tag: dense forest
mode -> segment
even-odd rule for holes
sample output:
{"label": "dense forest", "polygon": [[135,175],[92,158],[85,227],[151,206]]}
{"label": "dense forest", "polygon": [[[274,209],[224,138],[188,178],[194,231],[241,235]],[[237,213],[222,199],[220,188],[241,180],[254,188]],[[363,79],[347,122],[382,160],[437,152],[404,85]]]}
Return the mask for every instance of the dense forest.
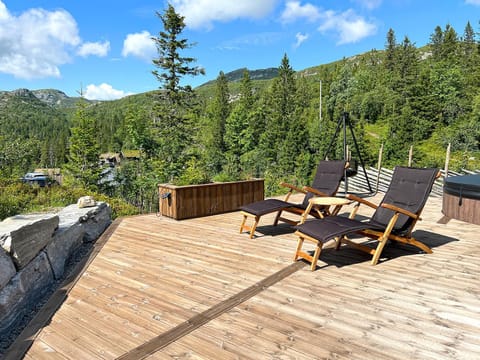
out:
{"label": "dense forest", "polygon": [[[114,101],[91,103],[79,100],[75,108],[47,104],[27,93],[0,94],[0,153],[1,177],[13,179],[34,168],[64,167],[67,175],[82,173],[76,164],[87,158],[95,164],[100,153],[137,150],[140,155],[135,161],[125,162],[118,168],[114,185],[98,185],[99,171],[92,170],[81,185],[124,200],[144,211],[155,209],[156,183],[173,182],[180,184],[231,180],[253,177],[264,177],[267,195],[279,192],[278,183],[283,180],[301,184],[308,182],[316,163],[322,158],[344,158],[341,136],[333,139],[339,120],[346,114],[353,127],[362,157],[368,165],[376,165],[379,148],[383,144],[384,166],[406,165],[410,146],[414,147],[414,166],[444,166],[446,145],[451,144],[452,153],[451,168],[480,169],[480,42],[474,28],[468,22],[460,34],[450,25],[434,28],[427,46],[419,48],[406,37],[399,41],[393,29],[386,34],[385,48],[300,71],[292,70],[287,53],[279,62],[278,68],[265,70],[269,79],[261,79],[261,71],[250,72],[245,69],[232,75],[221,72],[215,81],[192,90],[189,86],[177,88],[168,72],[161,72],[170,65],[161,63],[162,55],[154,61],[154,73],[162,85],[158,90]],[[194,75],[198,69],[187,65],[196,59],[180,58],[180,63]],[[162,16],[164,26],[177,19]],[[88,145],[89,155],[82,149],[82,144]],[[161,50],[162,40],[161,34],[157,40]]]}

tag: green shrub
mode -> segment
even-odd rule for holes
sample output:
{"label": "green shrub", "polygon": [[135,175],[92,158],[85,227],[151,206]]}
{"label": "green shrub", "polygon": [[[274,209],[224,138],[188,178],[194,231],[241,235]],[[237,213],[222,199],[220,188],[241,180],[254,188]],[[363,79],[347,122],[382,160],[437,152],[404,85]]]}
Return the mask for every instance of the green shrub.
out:
{"label": "green shrub", "polygon": [[112,218],[114,219],[119,216],[125,216],[138,214],[139,210],[134,206],[119,198],[111,197],[84,189],[80,187],[75,187],[55,186],[42,188],[14,182],[0,180],[0,219],[2,220],[8,217],[23,213],[36,212],[53,212],[68,205],[76,203],[79,197],[87,195],[91,195],[98,201],[103,201],[109,204],[112,209]]}

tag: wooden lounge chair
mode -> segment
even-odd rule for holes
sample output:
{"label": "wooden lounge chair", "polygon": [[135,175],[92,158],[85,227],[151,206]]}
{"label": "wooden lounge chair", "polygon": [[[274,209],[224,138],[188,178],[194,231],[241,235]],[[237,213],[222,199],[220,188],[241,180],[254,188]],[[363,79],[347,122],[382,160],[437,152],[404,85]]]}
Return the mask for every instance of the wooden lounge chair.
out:
{"label": "wooden lounge chair", "polygon": [[[310,261],[312,272],[315,268],[323,244],[332,239],[336,239],[336,250],[344,242],[372,255],[371,265],[376,265],[387,241],[392,240],[416,246],[428,254],[432,252],[430,248],[412,236],[412,232],[416,222],[420,219],[420,215],[431,191],[434,181],[441,173],[436,169],[425,169],[402,167],[396,167],[389,187],[382,200],[378,206],[366,200],[350,194],[346,197],[356,203],[349,217],[332,216],[321,219],[315,219],[307,221],[302,216],[302,223],[296,226],[295,234],[299,237],[294,261],[302,258]],[[359,234],[378,241],[376,248],[372,248],[363,244],[350,240],[345,236],[353,233]],[[354,219],[361,203],[376,209],[371,218],[365,221]],[[302,250],[304,240],[315,243],[316,247],[313,257]],[[313,198],[306,211],[314,205]]]}
{"label": "wooden lounge chair", "polygon": [[[250,238],[253,238],[256,229],[261,217],[266,214],[277,212],[273,225],[276,226],[280,220],[295,226],[301,221],[294,221],[288,218],[280,217],[283,211],[292,213],[302,215],[309,203],[308,200],[314,196],[335,196],[345,172],[346,164],[345,160],[331,161],[323,160],[318,164],[314,180],[311,187],[306,186],[301,188],[285,183],[281,183],[281,185],[290,189],[283,200],[277,199],[268,199],[248,204],[240,207],[243,218],[240,228],[240,234],[245,230],[250,232]],[[300,203],[293,203],[288,201],[293,192],[297,192],[305,194],[303,201]],[[318,217],[323,213],[328,214],[328,205],[321,208],[316,208],[311,211],[311,215]],[[246,224],[249,217],[253,218],[254,224],[250,226]]]}

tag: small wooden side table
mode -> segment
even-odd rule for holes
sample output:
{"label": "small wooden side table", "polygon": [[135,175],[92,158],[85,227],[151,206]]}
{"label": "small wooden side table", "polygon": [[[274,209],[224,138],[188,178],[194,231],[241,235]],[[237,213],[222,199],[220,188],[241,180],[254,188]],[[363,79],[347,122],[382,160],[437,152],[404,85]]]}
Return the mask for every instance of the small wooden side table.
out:
{"label": "small wooden side table", "polygon": [[[326,206],[331,207],[332,205],[334,209],[326,211],[328,216],[333,216],[337,215],[343,206],[351,203],[353,201],[345,198],[335,197],[323,197],[314,197],[309,200],[309,205],[303,215],[301,223],[305,222],[307,217],[311,210],[321,206],[325,207]],[[324,214],[318,210],[318,213],[321,219],[324,217]]]}

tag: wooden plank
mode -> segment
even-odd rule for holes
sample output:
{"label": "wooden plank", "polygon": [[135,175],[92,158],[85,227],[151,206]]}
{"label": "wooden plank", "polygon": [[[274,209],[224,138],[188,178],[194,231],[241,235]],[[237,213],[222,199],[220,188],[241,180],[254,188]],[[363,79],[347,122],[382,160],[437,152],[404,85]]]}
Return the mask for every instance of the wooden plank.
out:
{"label": "wooden plank", "polygon": [[[145,342],[152,341],[148,359],[189,358],[272,358],[415,359],[438,359],[475,358],[480,351],[480,291],[478,287],[479,258],[478,233],[480,227],[453,219],[447,224],[436,224],[441,215],[441,198],[432,197],[426,204],[422,222],[418,223],[416,236],[433,248],[433,254],[426,255],[409,246],[385,247],[384,261],[375,267],[369,266],[369,257],[346,246],[335,252],[329,243],[322,253],[317,271],[311,272],[300,261],[302,268],[256,293],[243,298],[242,292],[291,263],[297,239],[287,227],[270,227],[274,216],[266,216],[259,229],[266,233],[251,241],[246,234],[237,234],[242,215],[237,212],[179,221],[153,215],[124,219],[72,290],[48,326],[41,331],[26,358],[44,358],[48,352],[62,358],[74,358],[70,354],[78,347],[90,341],[96,348],[80,351],[87,358],[103,349],[108,360],[142,347]],[[129,340],[118,352],[115,342],[122,337]],[[160,349],[155,346],[162,337],[168,344]],[[71,328],[60,328],[58,322],[71,323]],[[368,214],[369,208],[360,209],[360,215]],[[377,203],[383,194],[379,194],[371,201]],[[228,303],[234,297],[240,304]]]}
{"label": "wooden plank", "polygon": [[306,264],[298,262],[289,266],[270,276],[239,293],[190,319],[169,331],[160,335],[159,336],[119,357],[119,359],[142,359],[166,346],[222,314],[257,294],[265,289],[295,272]]}
{"label": "wooden plank", "polygon": [[99,253],[102,248],[119,225],[122,219],[118,218],[108,227],[96,242],[89,256],[80,261],[70,275],[64,280],[59,288],[54,293],[38,313],[21,333],[15,341],[6,352],[3,357],[5,360],[12,359],[17,359],[22,357],[31,345],[38,332],[50,319],[59,307],[75,284],[79,279],[82,273]]}

